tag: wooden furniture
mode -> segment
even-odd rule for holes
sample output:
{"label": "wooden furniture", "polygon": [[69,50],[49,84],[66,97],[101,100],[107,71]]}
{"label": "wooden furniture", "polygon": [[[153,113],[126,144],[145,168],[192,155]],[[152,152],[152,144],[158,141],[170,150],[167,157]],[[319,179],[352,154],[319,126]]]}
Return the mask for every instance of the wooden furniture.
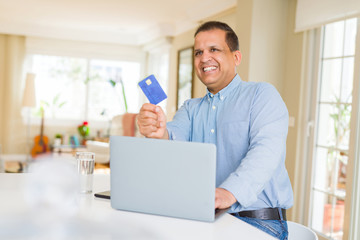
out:
{"label": "wooden furniture", "polygon": [[27,167],[27,160],[26,162],[27,156],[24,154],[3,154],[1,155],[0,156],[0,172],[15,173],[19,173],[24,171]]}
{"label": "wooden furniture", "polygon": [[74,155],[76,152],[81,151],[86,151],[87,149],[85,145],[77,145],[79,146],[71,145],[62,145],[58,146],[53,146],[51,147],[51,151],[54,155],[58,155],[69,154]]}

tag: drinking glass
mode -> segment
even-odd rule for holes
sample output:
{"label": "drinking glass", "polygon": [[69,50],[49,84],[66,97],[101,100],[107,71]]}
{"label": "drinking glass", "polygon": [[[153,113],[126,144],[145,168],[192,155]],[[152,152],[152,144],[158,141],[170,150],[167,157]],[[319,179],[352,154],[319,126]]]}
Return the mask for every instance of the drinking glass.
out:
{"label": "drinking glass", "polygon": [[76,154],[77,168],[80,180],[80,192],[83,193],[90,193],[92,192],[93,184],[93,177],[95,161],[95,153],[89,152],[77,152]]}

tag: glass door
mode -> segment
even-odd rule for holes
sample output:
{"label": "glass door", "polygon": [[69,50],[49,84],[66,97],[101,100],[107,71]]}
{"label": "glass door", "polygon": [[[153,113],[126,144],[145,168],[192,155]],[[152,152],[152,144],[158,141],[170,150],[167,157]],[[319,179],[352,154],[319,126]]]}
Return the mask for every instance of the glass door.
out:
{"label": "glass door", "polygon": [[347,165],[349,160],[349,144],[352,98],[356,36],[357,26],[357,19],[354,18],[326,25],[322,29],[319,81],[320,81],[316,107],[317,111],[315,121],[316,125],[313,158],[314,165],[313,170],[311,190],[311,210],[310,215],[311,227],[325,239],[342,239],[345,207],[347,176]]}

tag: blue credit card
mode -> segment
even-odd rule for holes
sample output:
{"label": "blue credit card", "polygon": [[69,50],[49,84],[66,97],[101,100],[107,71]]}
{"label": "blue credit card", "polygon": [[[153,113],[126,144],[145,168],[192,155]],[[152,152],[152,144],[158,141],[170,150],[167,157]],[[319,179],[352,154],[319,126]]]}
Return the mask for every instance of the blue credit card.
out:
{"label": "blue credit card", "polygon": [[138,83],[138,84],[150,102],[151,103],[155,105],[167,98],[167,96],[161,87],[159,83],[156,79],[154,75],[151,75],[146,78]]}

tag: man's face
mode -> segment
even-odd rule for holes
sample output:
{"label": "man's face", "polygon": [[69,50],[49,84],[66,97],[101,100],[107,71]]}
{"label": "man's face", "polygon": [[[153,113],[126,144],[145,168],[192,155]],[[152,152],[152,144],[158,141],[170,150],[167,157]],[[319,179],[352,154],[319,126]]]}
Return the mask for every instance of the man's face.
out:
{"label": "man's face", "polygon": [[234,77],[236,73],[235,67],[240,64],[241,59],[241,55],[240,51],[231,52],[226,42],[226,35],[225,31],[218,29],[208,31],[200,32],[195,36],[194,53],[194,58],[196,74],[211,93],[215,94],[228,85]]}

